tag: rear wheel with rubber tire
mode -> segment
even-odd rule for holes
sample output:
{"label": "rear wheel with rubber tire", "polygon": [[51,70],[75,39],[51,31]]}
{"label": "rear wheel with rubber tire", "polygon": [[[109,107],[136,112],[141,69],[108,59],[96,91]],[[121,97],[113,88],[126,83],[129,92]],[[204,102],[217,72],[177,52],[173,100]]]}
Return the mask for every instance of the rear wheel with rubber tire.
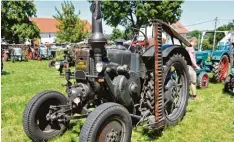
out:
{"label": "rear wheel with rubber tire", "polygon": [[188,72],[187,63],[183,56],[180,54],[175,54],[170,57],[169,58],[164,66],[164,78],[163,76],[164,81],[164,85],[163,91],[164,89],[164,115],[166,122],[166,126],[171,125],[175,125],[180,121],[181,121],[185,114],[187,105],[188,104],[189,84],[189,77]]}
{"label": "rear wheel with rubber tire", "polygon": [[44,91],[40,93],[39,93],[32,98],[27,105],[24,111],[23,116],[23,126],[24,130],[28,137],[34,141],[45,141],[54,137],[60,134],[66,130],[66,127],[68,123],[60,123],[56,120],[52,122],[47,120],[46,116],[49,112],[50,109],[49,109],[51,105],[55,106],[60,105],[65,105],[67,104],[67,100],[65,96],[60,93],[56,91]]}
{"label": "rear wheel with rubber tire", "polygon": [[225,80],[228,75],[229,64],[229,60],[227,55],[223,55],[221,58],[220,62],[214,62],[213,64],[213,68],[212,73],[213,71],[213,76],[212,80],[215,82],[221,82],[225,81]]}
{"label": "rear wheel with rubber tire", "polygon": [[230,88],[229,82],[230,83],[231,82],[231,78],[232,77],[228,76],[225,81],[224,87],[224,91],[227,92],[229,92]]}
{"label": "rear wheel with rubber tire", "polygon": [[109,141],[118,142],[130,142],[131,140],[132,128],[132,122],[131,117],[127,110],[127,109],[120,105],[115,103],[104,103],[96,108],[93,112],[91,112],[84,124],[81,130],[81,132],[79,138],[79,142],[111,142]]}
{"label": "rear wheel with rubber tire", "polygon": [[205,72],[201,72],[198,77],[197,82],[197,86],[202,89],[204,89],[208,87],[209,83],[209,77],[207,73]]}

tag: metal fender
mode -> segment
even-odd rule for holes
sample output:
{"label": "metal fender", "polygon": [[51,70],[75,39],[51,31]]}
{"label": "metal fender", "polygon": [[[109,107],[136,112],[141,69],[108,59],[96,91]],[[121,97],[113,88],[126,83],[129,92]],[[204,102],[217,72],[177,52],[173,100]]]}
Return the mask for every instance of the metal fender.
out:
{"label": "metal fender", "polygon": [[[162,50],[162,56],[165,58],[169,56],[174,53],[178,53],[182,54],[185,58],[187,62],[188,65],[191,65],[192,64],[191,61],[190,57],[187,51],[184,47],[182,47],[179,45],[163,45],[162,48],[163,52]],[[145,57],[149,57],[154,56],[155,47],[153,46],[152,46],[145,52],[144,52],[142,56]]]}
{"label": "metal fender", "polygon": [[228,51],[214,51],[211,59],[213,61],[220,61],[220,60],[223,55],[227,55],[229,59],[229,55]]}
{"label": "metal fender", "polygon": [[170,56],[172,54],[177,53],[181,54],[185,57],[185,61],[186,60],[188,65],[192,65],[192,64],[189,54],[185,48],[178,45],[174,45],[167,48],[164,48],[162,52],[162,56],[165,58]]}

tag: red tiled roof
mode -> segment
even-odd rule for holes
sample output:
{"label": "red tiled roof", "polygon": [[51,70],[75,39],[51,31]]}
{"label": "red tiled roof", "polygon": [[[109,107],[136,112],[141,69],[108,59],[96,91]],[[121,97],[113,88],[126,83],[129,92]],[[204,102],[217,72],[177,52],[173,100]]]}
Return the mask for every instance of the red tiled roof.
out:
{"label": "red tiled roof", "polygon": [[[56,19],[52,18],[30,18],[29,20],[33,22],[37,25],[40,30],[41,33],[54,33],[58,31],[59,30],[55,27],[58,25],[59,25],[59,23]],[[90,32],[91,32],[91,25],[87,20],[83,20],[83,23],[84,21],[86,25],[86,29]]]}
{"label": "red tiled roof", "polygon": [[175,30],[180,34],[187,34],[189,32],[178,20],[177,22],[171,25],[171,27]]}

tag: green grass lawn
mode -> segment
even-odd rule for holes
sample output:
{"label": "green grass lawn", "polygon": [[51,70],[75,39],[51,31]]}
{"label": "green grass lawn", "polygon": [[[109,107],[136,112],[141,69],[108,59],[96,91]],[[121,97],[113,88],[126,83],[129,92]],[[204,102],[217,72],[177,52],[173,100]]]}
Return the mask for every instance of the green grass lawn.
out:
{"label": "green grass lawn", "polygon": [[[228,95],[222,92],[223,84],[210,84],[209,88],[202,90],[198,90],[198,98],[194,101],[189,101],[186,114],[182,122],[173,127],[170,127],[164,131],[160,137],[155,137],[157,134],[144,132],[139,128],[134,128],[132,136],[132,141],[135,142],[147,141],[168,142],[234,142],[234,98],[232,98]],[[4,69],[2,69],[8,73],[6,75],[2,75],[1,98],[2,96],[2,124],[1,128],[3,142],[8,142],[15,141],[19,142],[24,141],[30,141],[23,131],[22,122],[22,114],[27,103],[33,95],[43,90],[57,90],[64,93],[66,89],[60,85],[65,83],[65,79],[60,77],[54,68],[47,68],[48,61],[30,61],[28,62],[18,62],[14,63],[10,62],[4,62]],[[81,125],[85,120],[80,120],[78,121],[72,121],[67,132],[62,136],[56,138],[50,141],[62,142],[63,141],[77,141],[79,134]]]}

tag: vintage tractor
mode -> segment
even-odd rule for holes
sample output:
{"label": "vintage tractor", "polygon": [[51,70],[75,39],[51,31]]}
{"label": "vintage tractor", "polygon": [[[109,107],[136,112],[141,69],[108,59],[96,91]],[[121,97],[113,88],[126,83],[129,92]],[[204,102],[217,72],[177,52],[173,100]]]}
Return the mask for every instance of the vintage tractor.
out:
{"label": "vintage tractor", "polygon": [[232,32],[230,37],[229,39],[230,43],[229,41],[230,46],[229,50],[230,56],[230,60],[231,72],[228,76],[225,81],[224,87],[224,91],[227,92],[234,94],[234,71],[233,60],[233,56],[230,55],[233,55],[234,41],[234,32]]}
{"label": "vintage tractor", "polygon": [[25,48],[24,47],[17,46],[13,47],[13,48],[11,52],[11,59],[13,63],[16,61],[21,61],[19,62],[24,61],[28,62],[27,52]]}
{"label": "vintage tractor", "polygon": [[68,46],[65,48],[58,48],[55,53],[55,57],[54,59],[50,61],[48,66],[51,67],[55,67],[60,73],[61,76],[62,74],[64,69],[69,68],[67,67],[74,66],[75,64],[75,60],[73,48],[69,46],[68,48]]}
{"label": "vintage tractor", "polygon": [[[206,50],[202,51],[202,42],[206,33],[213,33],[213,31],[206,31],[202,33],[201,45],[200,43],[199,49],[196,53],[196,57],[198,62],[198,64],[202,63],[202,70],[203,70],[209,73],[210,72],[214,73],[213,74],[213,78],[211,79],[215,82],[221,82],[225,81],[225,80],[228,75],[229,63],[230,59],[229,52],[229,44],[226,44],[226,39],[229,35],[230,34],[226,34],[226,36],[220,41],[219,42],[217,46],[217,49],[214,49],[214,45],[212,50]],[[226,33],[228,33],[224,31],[215,31],[217,32]]]}
{"label": "vintage tractor", "polygon": [[57,49],[66,48],[67,44],[63,43],[51,43],[53,44],[49,44],[49,47],[51,54],[53,57],[54,59],[56,56],[56,51]]}
{"label": "vintage tractor", "polygon": [[102,20],[100,6],[100,0],[92,3],[91,7],[92,15],[92,33],[88,41],[91,47],[78,48],[76,55],[76,68],[73,73],[68,67],[65,74],[67,82],[66,86],[67,98],[62,93],[55,91],[43,91],[34,96],[29,102],[24,111],[23,116],[23,128],[28,137],[34,141],[43,141],[54,137],[65,131],[70,121],[76,119],[87,118],[81,130],[79,142],[105,142],[110,141],[125,142],[129,142],[131,138],[132,128],[132,124],[147,129],[161,129],[169,125],[175,125],[182,119],[185,114],[188,101],[189,87],[189,78],[187,65],[191,65],[191,61],[187,52],[181,45],[171,45],[166,48],[162,48],[161,42],[162,30],[168,32],[173,39],[176,38],[187,46],[191,44],[176,32],[167,24],[159,20],[153,20],[154,32],[154,45],[150,46],[146,45],[146,49],[144,53],[133,52],[120,45],[109,48],[104,47],[107,41],[102,29]]}
{"label": "vintage tractor", "polygon": [[11,54],[12,48],[13,48],[11,44],[1,44],[2,57],[3,61],[9,61],[11,58]]}
{"label": "vintage tractor", "polygon": [[210,70],[207,66],[207,62],[206,61],[208,57],[208,54],[204,54],[200,56],[195,57],[198,59],[196,59],[197,61],[197,65],[202,69],[196,70],[197,78],[197,87],[201,89],[204,89],[208,87],[209,83],[209,76],[207,72],[207,71],[211,71]]}
{"label": "vintage tractor", "polygon": [[53,59],[53,57],[49,48],[44,44],[40,44],[39,47],[38,52],[39,50],[39,56],[37,58],[38,60],[45,59]]}

